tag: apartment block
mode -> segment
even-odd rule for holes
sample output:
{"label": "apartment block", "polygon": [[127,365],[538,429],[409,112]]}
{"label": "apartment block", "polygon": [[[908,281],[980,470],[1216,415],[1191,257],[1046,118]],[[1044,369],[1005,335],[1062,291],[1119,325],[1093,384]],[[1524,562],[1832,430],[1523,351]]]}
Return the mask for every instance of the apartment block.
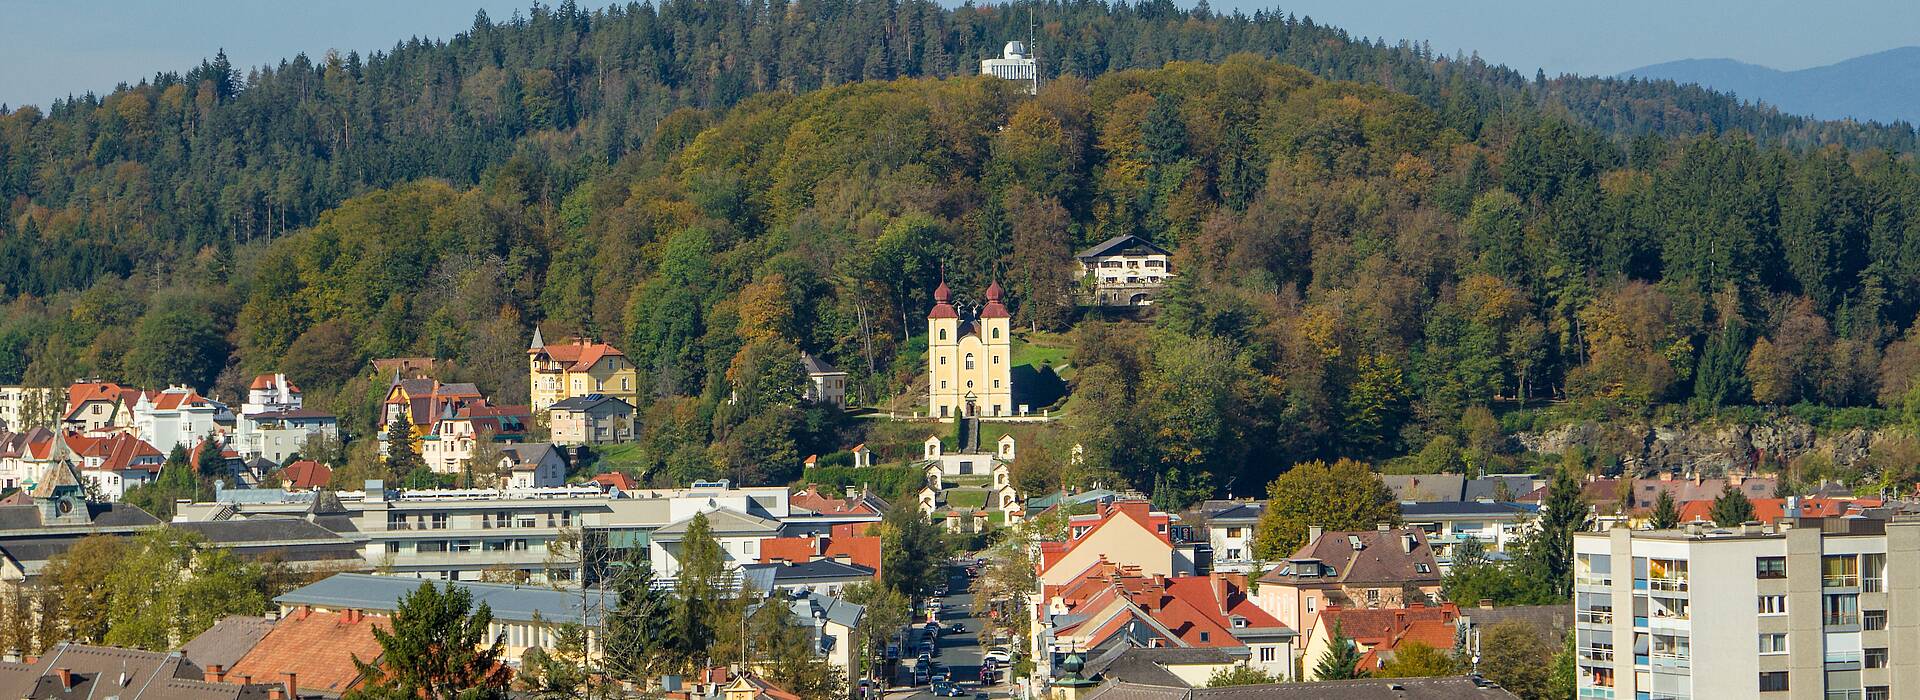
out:
{"label": "apartment block", "polygon": [[1740,528],[1637,531],[1624,528],[1575,535],[1575,618],[1579,698],[1635,700],[1683,699],[1880,700],[1920,696],[1920,546],[1920,520],[1903,517],[1787,518],[1774,525],[1748,524]]}

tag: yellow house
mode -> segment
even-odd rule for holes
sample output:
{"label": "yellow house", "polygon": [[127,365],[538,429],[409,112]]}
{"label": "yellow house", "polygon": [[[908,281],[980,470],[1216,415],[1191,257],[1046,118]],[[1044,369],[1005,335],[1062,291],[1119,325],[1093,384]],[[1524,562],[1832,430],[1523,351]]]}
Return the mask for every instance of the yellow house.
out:
{"label": "yellow house", "polygon": [[568,398],[601,395],[620,399],[633,406],[639,405],[637,371],[632,362],[619,350],[610,345],[576,338],[566,344],[545,344],[537,327],[528,351],[531,408],[537,415],[552,405]]}

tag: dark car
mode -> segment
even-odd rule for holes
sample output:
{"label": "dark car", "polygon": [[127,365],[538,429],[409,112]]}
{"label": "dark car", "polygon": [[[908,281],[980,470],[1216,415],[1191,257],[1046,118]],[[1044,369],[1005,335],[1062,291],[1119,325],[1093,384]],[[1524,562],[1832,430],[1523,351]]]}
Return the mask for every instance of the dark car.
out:
{"label": "dark car", "polygon": [[960,623],[953,623],[946,627],[946,632],[956,634],[962,633],[966,631],[964,625]]}
{"label": "dark car", "polygon": [[966,693],[957,686],[945,683],[940,683],[936,682],[932,686],[931,690],[933,695],[943,697],[964,697]]}

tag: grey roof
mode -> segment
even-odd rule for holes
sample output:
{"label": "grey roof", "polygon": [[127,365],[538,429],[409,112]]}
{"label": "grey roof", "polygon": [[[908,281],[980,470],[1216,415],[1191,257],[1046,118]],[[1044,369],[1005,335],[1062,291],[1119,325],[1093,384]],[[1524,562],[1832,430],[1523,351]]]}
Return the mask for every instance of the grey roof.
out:
{"label": "grey roof", "polygon": [[1508,606],[1482,608],[1478,607],[1466,607],[1474,601],[1462,601],[1458,624],[1472,626],[1483,629],[1510,620],[1518,620],[1533,627],[1545,639],[1561,639],[1572,624],[1574,612],[1572,604]]}
{"label": "grey roof", "polygon": [[616,397],[602,394],[589,394],[591,395],[571,397],[551,404],[548,410],[575,411],[588,411],[607,403],[616,403],[632,412],[634,407],[623,400]]}
{"label": "grey roof", "polygon": [[811,375],[818,374],[840,374],[844,373],[809,353],[801,352],[801,361],[806,372]]}
{"label": "grey roof", "polygon": [[1197,647],[1187,648],[1175,647],[1143,648],[1119,646],[1088,661],[1083,671],[1083,675],[1114,681],[1173,687],[1187,687],[1186,683],[1165,667],[1169,665],[1224,664],[1234,663],[1236,658],[1217,647]]}
{"label": "grey roof", "polygon": [[1210,514],[1207,519],[1214,522],[1227,521],[1243,521],[1250,522],[1257,521],[1263,512],[1266,504],[1257,502],[1237,504]]}
{"label": "grey roof", "polygon": [[1506,502],[1449,501],[1404,501],[1399,504],[1401,516],[1411,518],[1416,517],[1425,518],[1444,517],[1516,517],[1528,515],[1538,510],[1535,505]]}
{"label": "grey roof", "polygon": [[791,595],[791,605],[796,616],[802,616],[810,623],[816,613],[825,619],[850,628],[857,628],[864,616],[864,607],[833,596],[824,595],[808,591],[804,591]]}
{"label": "grey roof", "polygon": [[[781,529],[781,522],[771,519],[742,513],[730,509],[723,508],[705,512],[711,531],[716,535],[747,534],[778,534]],[[660,539],[662,535],[668,535],[667,541],[677,541],[678,537],[684,535],[694,516],[690,516],[659,528],[653,533],[654,539]]]}
{"label": "grey roof", "polygon": [[1466,676],[1388,679],[1370,679],[1234,686],[1218,688],[1189,688],[1119,682],[1109,683],[1088,696],[1089,700],[1263,700],[1271,698],[1313,700],[1517,700],[1517,696],[1486,681]]}
{"label": "grey roof", "polygon": [[[100,647],[63,642],[44,652],[34,664],[0,663],[0,696],[30,700],[80,700],[111,697],[123,700],[264,700],[268,692],[268,684],[245,685],[204,681],[204,671],[179,652],[152,652],[112,647]],[[72,679],[71,687],[63,686],[55,669],[67,669]]]}
{"label": "grey roof", "polygon": [[[86,525],[64,526],[52,526],[64,529],[92,527],[97,528],[136,528],[160,525],[160,521],[137,506],[125,503],[87,504],[91,515],[91,522]],[[35,530],[44,529],[39,505],[0,506],[0,532],[13,531],[23,531],[28,534]]]}
{"label": "grey roof", "polygon": [[181,651],[189,661],[203,668],[218,666],[230,668],[256,646],[274,626],[274,621],[263,617],[234,615],[223,618],[181,647]]}
{"label": "grey roof", "polygon": [[817,559],[805,563],[793,564],[750,564],[741,568],[767,568],[773,571],[775,584],[802,584],[813,581],[827,581],[848,579],[871,578],[875,572],[863,566],[846,564],[829,559]]}
{"label": "grey roof", "polygon": [[416,590],[424,583],[457,587],[471,592],[475,605],[488,604],[496,621],[531,622],[537,616],[543,621],[552,623],[571,622],[589,625],[597,625],[600,596],[594,591],[560,591],[544,587],[463,581],[438,582],[406,577],[348,573],[335,575],[284,594],[274,599],[280,605],[310,605],[334,609],[350,608],[378,612],[392,612],[402,598]]}
{"label": "grey roof", "polygon": [[1076,254],[1076,258],[1088,258],[1111,254],[1114,251],[1137,246],[1145,247],[1156,253],[1169,256],[1170,252],[1140,237],[1130,234],[1122,234],[1103,241]]}
{"label": "grey roof", "polygon": [[500,449],[503,455],[512,458],[516,464],[524,465],[529,464],[538,464],[549,453],[558,454],[558,450],[551,443],[536,443],[514,444],[502,445]]}
{"label": "grey roof", "polygon": [[[1453,474],[1421,474],[1419,475],[1382,475],[1382,480],[1394,494],[1397,500],[1425,501],[1461,501],[1466,479],[1463,475]],[[1525,492],[1513,494],[1512,498],[1517,498]]]}
{"label": "grey roof", "polygon": [[349,542],[334,532],[302,518],[288,517],[254,517],[241,519],[174,523],[174,527],[202,534],[212,543],[229,546],[261,545],[286,542],[317,543]]}
{"label": "grey roof", "polygon": [[1537,488],[1535,476],[1530,475],[1495,475],[1466,480],[1462,495],[1462,500],[1499,500],[1499,486],[1504,483],[1507,487],[1509,500],[1517,499]]}

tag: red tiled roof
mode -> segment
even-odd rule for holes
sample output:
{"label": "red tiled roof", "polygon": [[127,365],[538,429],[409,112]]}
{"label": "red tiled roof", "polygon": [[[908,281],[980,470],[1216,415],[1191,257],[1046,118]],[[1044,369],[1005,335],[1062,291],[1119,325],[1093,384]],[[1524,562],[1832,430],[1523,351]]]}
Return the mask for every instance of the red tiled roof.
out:
{"label": "red tiled roof", "polygon": [[534,355],[543,355],[554,361],[569,363],[568,372],[581,372],[590,368],[604,357],[613,356],[624,357],[624,353],[609,344],[587,341],[583,339],[576,339],[569,343],[555,344],[529,349],[528,353]]}
{"label": "red tiled roof", "polygon": [[592,476],[591,481],[605,488],[614,488],[624,491],[632,491],[638,489],[638,484],[627,474],[620,472],[610,472]]}
{"label": "red tiled roof", "polygon": [[330,481],[332,473],[330,468],[314,460],[299,460],[284,468],[281,473],[281,480],[285,489],[310,490],[314,488],[325,487]]}
{"label": "red tiled roof", "polygon": [[164,459],[164,455],[151,445],[128,433],[116,433],[104,436],[89,436],[76,433],[69,433],[64,436],[69,451],[77,457],[84,459],[98,458],[103,461],[95,469],[114,471],[138,470],[143,471],[157,471],[159,461]]}
{"label": "red tiled roof", "polygon": [[156,410],[177,410],[183,408],[211,407],[211,402],[191,389],[168,389],[151,398],[151,402]]}
{"label": "red tiled roof", "polygon": [[[1459,617],[1458,607],[1451,602],[1437,606],[1416,605],[1403,608],[1378,608],[1364,609],[1329,606],[1322,611],[1319,618],[1321,624],[1338,623],[1343,634],[1363,646],[1371,647],[1392,642],[1400,637],[1414,624],[1427,620],[1450,624]],[[1450,640],[1436,648],[1451,648],[1452,644]]]}
{"label": "red tiled roof", "polygon": [[365,615],[356,611],[300,613],[296,611],[280,620],[266,636],[228,670],[225,677],[226,682],[239,682],[239,676],[249,676],[256,682],[279,682],[287,672],[295,673],[298,687],[340,696],[357,683],[358,673],[353,658],[372,663],[382,652],[373,630],[391,628],[390,620],[383,616]]}
{"label": "red tiled roof", "polygon": [[1038,565],[1038,573],[1044,574],[1080,544],[1088,540],[1109,524],[1123,518],[1130,520],[1154,535],[1171,549],[1170,528],[1170,518],[1167,514],[1154,512],[1147,501],[1137,500],[1116,500],[1106,505],[1099,514],[1072,517],[1069,522],[1069,533],[1075,528],[1090,525],[1083,533],[1064,542],[1044,542],[1040,545],[1041,559]]}
{"label": "red tiled roof", "polygon": [[853,528],[836,527],[832,537],[786,537],[766,538],[761,541],[759,563],[771,563],[778,558],[793,563],[804,563],[818,559],[832,559],[845,556],[850,563],[873,570],[877,580],[882,572],[882,543],[880,537],[851,535]]}
{"label": "red tiled roof", "polygon": [[826,515],[864,514],[869,515],[879,515],[881,511],[865,498],[837,498],[819,493],[817,485],[809,484],[806,489],[793,495],[790,500],[791,505]]}
{"label": "red tiled roof", "polygon": [[98,401],[118,402],[130,407],[137,403],[142,396],[152,396],[158,394],[124,386],[111,382],[77,382],[68,387],[68,401],[65,418],[72,421],[76,412],[88,403]]}

